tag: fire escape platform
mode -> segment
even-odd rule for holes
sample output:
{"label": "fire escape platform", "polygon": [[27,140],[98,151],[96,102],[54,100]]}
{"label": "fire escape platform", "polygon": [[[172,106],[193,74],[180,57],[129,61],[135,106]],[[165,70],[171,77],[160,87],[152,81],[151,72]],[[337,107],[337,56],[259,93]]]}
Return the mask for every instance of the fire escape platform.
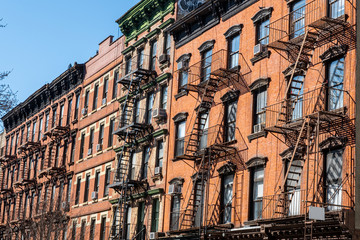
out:
{"label": "fire escape platform", "polygon": [[138,131],[143,131],[148,129],[151,128],[152,125],[150,124],[136,123],[132,123],[125,126],[118,129],[119,130],[114,131],[114,135],[115,134],[119,136],[126,136],[127,132],[131,135],[133,135],[137,134]]}

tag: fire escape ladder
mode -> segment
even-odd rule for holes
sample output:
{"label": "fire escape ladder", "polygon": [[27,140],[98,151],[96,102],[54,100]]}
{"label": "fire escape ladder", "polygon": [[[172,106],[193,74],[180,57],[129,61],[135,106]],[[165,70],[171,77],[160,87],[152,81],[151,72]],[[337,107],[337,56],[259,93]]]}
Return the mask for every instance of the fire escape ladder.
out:
{"label": "fire escape ladder", "polygon": [[[204,204],[205,190],[208,170],[210,167],[208,163],[206,154],[203,154],[200,164],[199,169],[193,177],[193,184],[191,192],[184,211],[180,218],[180,229],[187,229],[195,227],[196,221],[196,216],[199,208],[201,212],[201,206]],[[202,219],[200,216],[200,223]],[[199,213],[202,214],[202,212]]]}
{"label": "fire escape ladder", "polygon": [[199,149],[200,142],[199,139],[203,132],[209,115],[210,109],[212,106],[214,101],[214,97],[217,90],[219,84],[219,80],[210,76],[209,80],[207,80],[199,94],[201,94],[200,102],[199,106],[196,111],[196,115],[195,122],[193,126],[187,143],[185,149],[185,155],[191,158],[194,157]]}

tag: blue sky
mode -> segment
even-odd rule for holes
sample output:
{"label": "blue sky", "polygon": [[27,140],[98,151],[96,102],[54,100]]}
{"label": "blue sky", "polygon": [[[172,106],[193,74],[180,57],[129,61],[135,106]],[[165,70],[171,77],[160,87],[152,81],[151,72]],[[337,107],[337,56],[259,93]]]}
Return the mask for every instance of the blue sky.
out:
{"label": "blue sky", "polygon": [[98,48],[98,44],[108,36],[112,35],[116,38],[122,35],[115,21],[140,0],[63,0],[59,1],[39,0],[32,1],[24,0],[1,0],[0,18],[3,18],[2,24],[7,24],[6,28],[0,28],[0,71],[12,70],[11,74],[3,81],[9,83],[12,89],[17,92],[19,102],[23,101],[35,91],[46,83],[50,82],[66,70],[69,64],[74,62],[83,63],[95,54]]}

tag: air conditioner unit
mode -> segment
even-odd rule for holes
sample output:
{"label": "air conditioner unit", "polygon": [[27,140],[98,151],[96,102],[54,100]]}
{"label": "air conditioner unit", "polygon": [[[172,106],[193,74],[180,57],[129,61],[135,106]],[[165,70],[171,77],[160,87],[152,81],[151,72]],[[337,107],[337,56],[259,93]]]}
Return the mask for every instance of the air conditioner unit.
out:
{"label": "air conditioner unit", "polygon": [[96,149],[96,151],[101,151],[102,149],[102,144],[97,144]]}
{"label": "air conditioner unit", "polygon": [[155,175],[160,175],[162,172],[162,167],[155,167]]}
{"label": "air conditioner unit", "polygon": [[82,115],[86,115],[87,113],[87,108],[83,108],[82,111]]}
{"label": "air conditioner unit", "polygon": [[159,119],[166,118],[167,114],[165,109],[159,108],[157,108],[153,110],[153,118],[155,119]]}
{"label": "air conditioner unit", "polygon": [[92,153],[92,148],[89,148],[88,151],[88,155],[91,155]]}
{"label": "air conditioner unit", "polygon": [[98,192],[94,191],[93,191],[91,195],[91,199],[94,200],[98,199]]}
{"label": "air conditioner unit", "polygon": [[254,133],[261,132],[264,128],[264,124],[261,123],[259,124],[254,125],[254,130],[253,128],[254,132]]}
{"label": "air conditioner unit", "polygon": [[102,105],[105,105],[107,100],[108,99],[104,98],[102,100]]}
{"label": "air conditioner unit", "polygon": [[166,63],[168,61],[169,57],[167,54],[162,54],[159,58],[159,63],[162,64]]}
{"label": "air conditioner unit", "polygon": [[66,212],[70,211],[70,206],[68,202],[62,202],[62,205],[61,205],[64,212]]}
{"label": "air conditioner unit", "polygon": [[265,47],[261,44],[258,44],[254,46],[254,55],[258,55],[259,54],[262,52],[263,52],[264,48]]}
{"label": "air conditioner unit", "polygon": [[179,61],[181,62],[178,62],[178,69],[182,69],[183,67],[183,61]]}
{"label": "air conditioner unit", "polygon": [[149,239],[152,240],[156,239],[156,232],[150,232],[150,236]]}
{"label": "air conditioner unit", "polygon": [[179,186],[175,184],[171,184],[169,187],[169,194],[175,194],[179,193]]}

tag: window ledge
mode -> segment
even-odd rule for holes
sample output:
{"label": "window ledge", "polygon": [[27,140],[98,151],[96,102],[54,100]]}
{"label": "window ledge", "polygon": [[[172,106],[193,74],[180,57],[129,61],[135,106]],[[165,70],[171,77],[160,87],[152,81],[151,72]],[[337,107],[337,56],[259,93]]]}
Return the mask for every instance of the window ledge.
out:
{"label": "window ledge", "polygon": [[78,119],[74,119],[72,122],[72,124],[76,124],[78,121]]}
{"label": "window ledge", "polygon": [[266,49],[267,50],[265,50],[259,54],[255,56],[251,59],[249,60],[252,62],[252,66],[253,65],[257,62],[263,59],[268,58],[270,57],[271,53],[270,51]]}
{"label": "window ledge", "polygon": [[265,137],[266,139],[267,135],[267,132],[265,131],[261,131],[259,132],[253,133],[248,136],[248,139],[251,144],[251,141],[256,139],[258,138]]}
{"label": "window ledge", "polygon": [[176,100],[177,100],[182,97],[185,96],[189,95],[188,94],[188,92],[186,91],[182,91],[180,92],[174,96]]}

